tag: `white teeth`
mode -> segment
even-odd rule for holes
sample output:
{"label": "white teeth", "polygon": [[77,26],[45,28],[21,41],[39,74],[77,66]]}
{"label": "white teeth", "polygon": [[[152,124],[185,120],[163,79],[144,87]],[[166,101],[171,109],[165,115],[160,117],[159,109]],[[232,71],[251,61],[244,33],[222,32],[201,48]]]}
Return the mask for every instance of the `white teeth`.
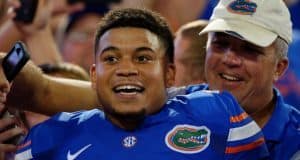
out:
{"label": "white teeth", "polygon": [[141,90],[141,88],[137,86],[129,85],[123,85],[125,86],[120,86],[115,89],[118,90],[130,90],[134,89],[137,90]]}
{"label": "white teeth", "polygon": [[239,79],[239,78],[231,76],[225,74],[221,74],[221,76],[225,79],[232,81],[238,81]]}

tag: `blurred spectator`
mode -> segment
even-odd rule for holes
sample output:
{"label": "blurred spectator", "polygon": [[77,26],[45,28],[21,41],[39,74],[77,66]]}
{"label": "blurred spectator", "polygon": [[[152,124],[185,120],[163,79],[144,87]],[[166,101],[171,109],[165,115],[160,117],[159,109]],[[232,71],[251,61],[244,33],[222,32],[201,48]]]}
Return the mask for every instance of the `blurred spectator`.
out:
{"label": "blurred spectator", "polygon": [[107,6],[87,6],[84,10],[78,12],[74,12],[74,13],[70,15],[65,27],[63,35],[63,40],[61,48],[62,55],[65,61],[79,65],[89,72],[89,68],[93,61],[93,42],[94,32],[96,28],[97,24],[103,16],[108,10]]}
{"label": "blurred spectator", "polygon": [[207,25],[208,21],[204,20],[197,20],[188,23],[179,28],[180,29],[176,32],[176,36],[174,42],[175,47],[174,54],[174,62],[176,67],[175,82],[175,86],[183,86],[192,84],[205,83],[204,71],[205,55],[206,51],[205,48],[207,40],[207,35],[203,35],[199,36],[198,33]]}
{"label": "blurred spectator", "polygon": [[207,19],[207,21],[210,17],[212,13],[215,6],[217,5],[218,1],[219,0],[206,0],[204,1],[208,1],[205,8],[204,9],[200,14],[199,17],[199,19]]}
{"label": "blurred spectator", "polygon": [[190,0],[186,1],[182,0],[122,0],[122,2],[118,4],[114,4],[111,9],[120,8],[146,8],[157,12],[161,14],[168,22],[172,31],[175,32],[182,25],[191,21],[196,20],[198,16],[206,6],[207,1],[205,0]]}

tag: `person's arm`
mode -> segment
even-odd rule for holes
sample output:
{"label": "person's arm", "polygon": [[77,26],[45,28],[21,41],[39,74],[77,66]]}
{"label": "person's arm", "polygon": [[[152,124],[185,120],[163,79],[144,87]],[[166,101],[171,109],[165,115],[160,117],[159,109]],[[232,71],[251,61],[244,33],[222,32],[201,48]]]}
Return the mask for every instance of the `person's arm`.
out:
{"label": "person's arm", "polygon": [[186,23],[197,19],[200,14],[204,11],[208,1],[194,0],[185,1],[179,0],[173,0],[171,4],[169,0],[155,0],[151,9],[158,12],[167,19],[172,30],[172,31],[176,31],[182,25]]}
{"label": "person's arm", "polygon": [[50,27],[51,17],[52,5],[53,5],[52,1],[44,0],[39,0],[38,3],[37,9],[33,22],[29,24],[18,21],[14,21],[19,31],[22,33],[24,42],[25,42],[29,51],[33,62],[38,65],[47,63],[48,64],[54,64],[62,61],[62,58],[59,52],[56,44]]}
{"label": "person's arm", "polygon": [[12,86],[11,90],[7,98],[7,104],[10,106],[14,106],[23,107],[21,108],[44,114],[51,115],[63,111],[74,111],[84,109],[89,109],[94,108],[98,105],[96,93],[92,90],[90,82],[68,79],[53,77],[48,76],[42,73],[39,68],[35,66],[32,62],[28,62],[25,66],[17,76],[14,80]]}
{"label": "person's arm", "polygon": [[11,48],[15,41],[22,39],[22,34],[17,28],[11,20],[6,20],[0,27],[0,51],[4,52],[8,52]]}
{"label": "person's arm", "polygon": [[[77,11],[83,9],[84,7],[83,3],[77,3],[73,5],[68,5],[66,0],[50,0],[39,0],[37,11],[34,19],[32,23],[26,23],[15,21],[12,19],[16,13],[11,13],[12,15],[6,15],[6,19],[3,23],[0,28],[0,51],[8,52],[14,42],[18,40],[24,40],[30,52],[33,62],[38,65],[48,63],[52,64],[63,61],[61,55],[59,52],[51,30],[51,19],[55,16],[66,13]],[[12,8],[16,8],[20,6],[18,4],[14,4]]]}
{"label": "person's arm", "polygon": [[62,58],[60,54],[56,44],[49,25],[47,25],[47,27],[41,30],[37,31],[29,36],[27,36],[24,40],[27,45],[28,50],[30,51],[31,57],[33,62],[38,65],[43,64],[54,64],[60,62],[62,62]]}

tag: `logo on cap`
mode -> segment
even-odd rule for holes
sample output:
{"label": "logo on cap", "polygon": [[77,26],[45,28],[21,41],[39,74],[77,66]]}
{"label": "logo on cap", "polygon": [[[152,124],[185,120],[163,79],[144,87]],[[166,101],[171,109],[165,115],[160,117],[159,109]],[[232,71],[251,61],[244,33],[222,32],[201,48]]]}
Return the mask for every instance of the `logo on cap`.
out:
{"label": "logo on cap", "polygon": [[227,7],[227,10],[230,12],[237,14],[247,15],[251,15],[256,12],[257,4],[253,2],[252,2],[249,0],[234,0],[234,1],[230,3]]}

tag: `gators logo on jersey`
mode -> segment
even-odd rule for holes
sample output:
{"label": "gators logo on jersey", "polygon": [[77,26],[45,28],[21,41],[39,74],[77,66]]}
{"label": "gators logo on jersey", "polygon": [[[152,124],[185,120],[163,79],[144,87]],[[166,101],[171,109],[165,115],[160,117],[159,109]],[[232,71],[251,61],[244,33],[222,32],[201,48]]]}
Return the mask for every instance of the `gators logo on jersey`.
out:
{"label": "gators logo on jersey", "polygon": [[228,5],[227,9],[229,9],[227,10],[233,13],[245,15],[251,15],[255,13],[256,12],[257,4],[253,2],[250,2],[250,0],[236,0],[232,2]]}
{"label": "gators logo on jersey", "polygon": [[207,127],[203,126],[182,125],[176,125],[172,130],[168,132],[165,138],[165,142],[168,147],[173,150],[178,152],[185,153],[189,154],[196,153],[203,151],[209,145],[210,141],[210,131]]}

